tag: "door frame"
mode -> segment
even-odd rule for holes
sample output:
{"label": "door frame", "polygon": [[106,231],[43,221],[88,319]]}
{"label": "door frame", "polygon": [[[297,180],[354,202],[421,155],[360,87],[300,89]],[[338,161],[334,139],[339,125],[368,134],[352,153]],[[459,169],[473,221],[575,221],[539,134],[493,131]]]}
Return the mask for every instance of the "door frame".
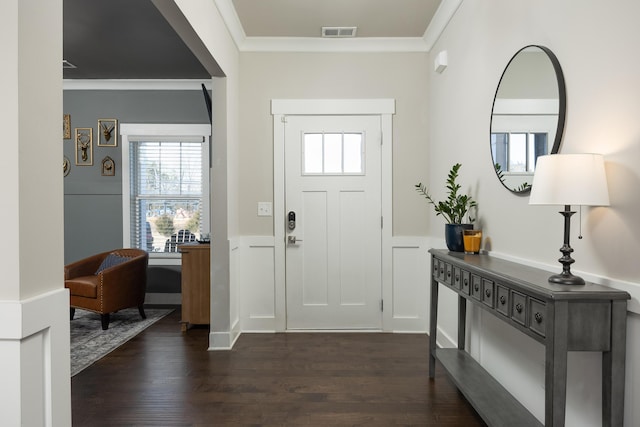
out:
{"label": "door frame", "polygon": [[299,115],[348,115],[352,116],[365,115],[375,115],[381,118],[382,143],[381,152],[381,178],[382,234],[381,256],[382,294],[383,301],[387,301],[387,309],[382,312],[382,331],[391,330],[392,284],[392,227],[393,223],[392,210],[392,116],[395,112],[395,99],[272,99],[271,104],[271,113],[273,117],[274,143],[273,161],[274,181],[273,201],[274,225],[274,276],[275,328],[277,332],[286,332],[286,308],[285,235],[285,130],[286,116]]}

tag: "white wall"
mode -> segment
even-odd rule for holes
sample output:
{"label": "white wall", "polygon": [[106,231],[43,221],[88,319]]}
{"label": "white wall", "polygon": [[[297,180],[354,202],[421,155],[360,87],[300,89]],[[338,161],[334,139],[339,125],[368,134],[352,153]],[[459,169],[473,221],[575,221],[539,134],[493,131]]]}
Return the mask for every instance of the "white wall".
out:
{"label": "white wall", "polygon": [[[3,183],[0,221],[6,225],[2,239],[13,244],[0,248],[0,258],[7,267],[4,271],[5,283],[0,289],[0,299],[18,300],[38,295],[44,291],[63,287],[60,267],[63,263],[62,252],[62,175],[52,158],[62,158],[62,136],[60,131],[62,112],[62,73],[58,66],[62,53],[62,41],[51,38],[51,34],[61,34],[61,13],[61,4],[42,5],[37,1],[24,2],[10,1],[3,3],[0,10],[9,21],[1,29],[2,51],[7,63],[0,72],[0,114],[3,126],[2,143],[3,155],[0,161],[0,175]],[[39,268],[33,268],[31,261],[38,259]],[[43,104],[50,108],[42,112]],[[51,276],[52,270],[60,274]],[[43,143],[47,138],[51,143]],[[43,30],[34,34],[38,28]]]}
{"label": "white wall", "polygon": [[[611,200],[610,208],[583,209],[582,228],[584,240],[577,240],[579,217],[574,215],[571,240],[576,261],[572,270],[589,279],[628,290],[634,296],[630,304],[627,356],[627,390],[625,398],[625,425],[640,425],[640,408],[633,404],[639,399],[640,375],[636,366],[640,356],[638,301],[638,256],[640,252],[640,229],[634,226],[640,206],[637,190],[640,180],[637,164],[640,157],[640,97],[640,57],[632,53],[640,40],[640,30],[635,21],[640,14],[640,2],[618,0],[606,2],[577,0],[557,1],[494,0],[490,2],[465,1],[430,53],[430,61],[442,50],[448,51],[449,66],[442,75],[431,72],[429,89],[430,159],[430,182],[443,182],[452,163],[462,162],[461,180],[479,202],[479,217],[486,241],[494,253],[554,270],[560,270],[558,249],[562,244],[562,220],[555,207],[528,206],[528,197],[513,196],[500,185],[493,170],[489,148],[489,123],[494,92],[504,67],[517,50],[528,44],[546,45],[557,55],[564,72],[567,89],[567,121],[560,153],[597,152],[605,155]],[[472,353],[542,420],[543,416],[543,353],[540,346],[482,313],[472,313]],[[570,354],[567,426],[600,426],[600,356],[596,354]],[[441,236],[441,222],[431,212],[430,235]],[[455,337],[455,321],[441,325],[449,336]],[[453,298],[444,305],[455,311]]]}
{"label": "white wall", "polygon": [[0,30],[0,50],[3,56],[3,65],[0,69],[0,114],[2,126],[2,155],[0,159],[0,179],[2,183],[0,221],[3,225],[3,239],[9,243],[0,247],[0,269],[3,273],[0,291],[0,426],[62,426],[71,425],[69,350],[68,293],[63,286],[63,236],[62,139],[61,129],[62,105],[62,0],[8,0],[0,3],[0,15],[4,18]]}
{"label": "white wall", "polygon": [[235,264],[233,252],[235,246],[231,241],[238,233],[239,226],[238,215],[238,160],[239,156],[238,132],[239,120],[238,113],[239,97],[239,52],[228,31],[214,2],[210,0],[175,0],[176,4],[189,22],[195,32],[222,70],[224,77],[215,77],[212,84],[213,116],[213,163],[211,180],[212,204],[212,251],[211,274],[212,280],[210,349],[228,349],[237,336],[239,324],[239,304],[236,280],[231,268]]}
{"label": "white wall", "polygon": [[[271,99],[331,99],[390,98],[396,100],[396,113],[393,117],[393,153],[394,235],[417,235],[426,233],[426,206],[416,193],[412,185],[427,178],[427,91],[428,59],[424,53],[265,53],[243,52],[240,57],[241,84],[240,114],[242,121],[240,128],[240,149],[246,154],[242,158],[239,170],[240,176],[240,234],[245,235],[273,235],[273,218],[257,217],[257,202],[273,200],[273,131],[270,103]],[[280,220],[283,213],[274,212],[275,220]]]}

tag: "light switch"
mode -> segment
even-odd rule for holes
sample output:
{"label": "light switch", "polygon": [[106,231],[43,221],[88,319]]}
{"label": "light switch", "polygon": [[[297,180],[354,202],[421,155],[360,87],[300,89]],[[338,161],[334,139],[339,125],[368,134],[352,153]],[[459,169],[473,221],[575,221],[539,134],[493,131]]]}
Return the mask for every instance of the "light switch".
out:
{"label": "light switch", "polygon": [[260,216],[265,216],[269,217],[272,216],[272,203],[270,202],[258,202],[258,210],[257,215]]}

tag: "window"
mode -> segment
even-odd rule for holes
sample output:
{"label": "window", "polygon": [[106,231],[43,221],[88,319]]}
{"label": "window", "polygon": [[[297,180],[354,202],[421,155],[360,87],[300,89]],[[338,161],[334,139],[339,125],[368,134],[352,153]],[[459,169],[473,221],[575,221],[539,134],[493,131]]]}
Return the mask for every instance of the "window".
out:
{"label": "window", "polygon": [[209,138],[211,131],[210,125],[146,125],[122,124],[123,184],[123,238],[125,246],[140,248],[149,251],[152,258],[179,258],[178,244],[199,239],[201,235],[209,232]]}
{"label": "window", "polygon": [[515,174],[533,173],[535,169],[535,164],[539,156],[548,154],[547,145],[548,137],[548,133],[516,132],[491,133],[491,147],[493,158],[496,163],[503,172]]}
{"label": "window", "polygon": [[363,133],[305,133],[303,140],[303,165],[304,169],[303,174],[308,175],[362,175],[364,172],[364,154]]}

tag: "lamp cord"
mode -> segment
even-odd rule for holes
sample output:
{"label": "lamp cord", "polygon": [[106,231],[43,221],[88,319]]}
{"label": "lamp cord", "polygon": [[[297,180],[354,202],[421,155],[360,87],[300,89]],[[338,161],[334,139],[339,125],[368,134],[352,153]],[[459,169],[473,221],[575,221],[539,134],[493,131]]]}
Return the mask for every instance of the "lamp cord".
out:
{"label": "lamp cord", "polygon": [[582,233],[582,205],[579,205],[579,234],[578,239],[582,239],[583,238]]}

